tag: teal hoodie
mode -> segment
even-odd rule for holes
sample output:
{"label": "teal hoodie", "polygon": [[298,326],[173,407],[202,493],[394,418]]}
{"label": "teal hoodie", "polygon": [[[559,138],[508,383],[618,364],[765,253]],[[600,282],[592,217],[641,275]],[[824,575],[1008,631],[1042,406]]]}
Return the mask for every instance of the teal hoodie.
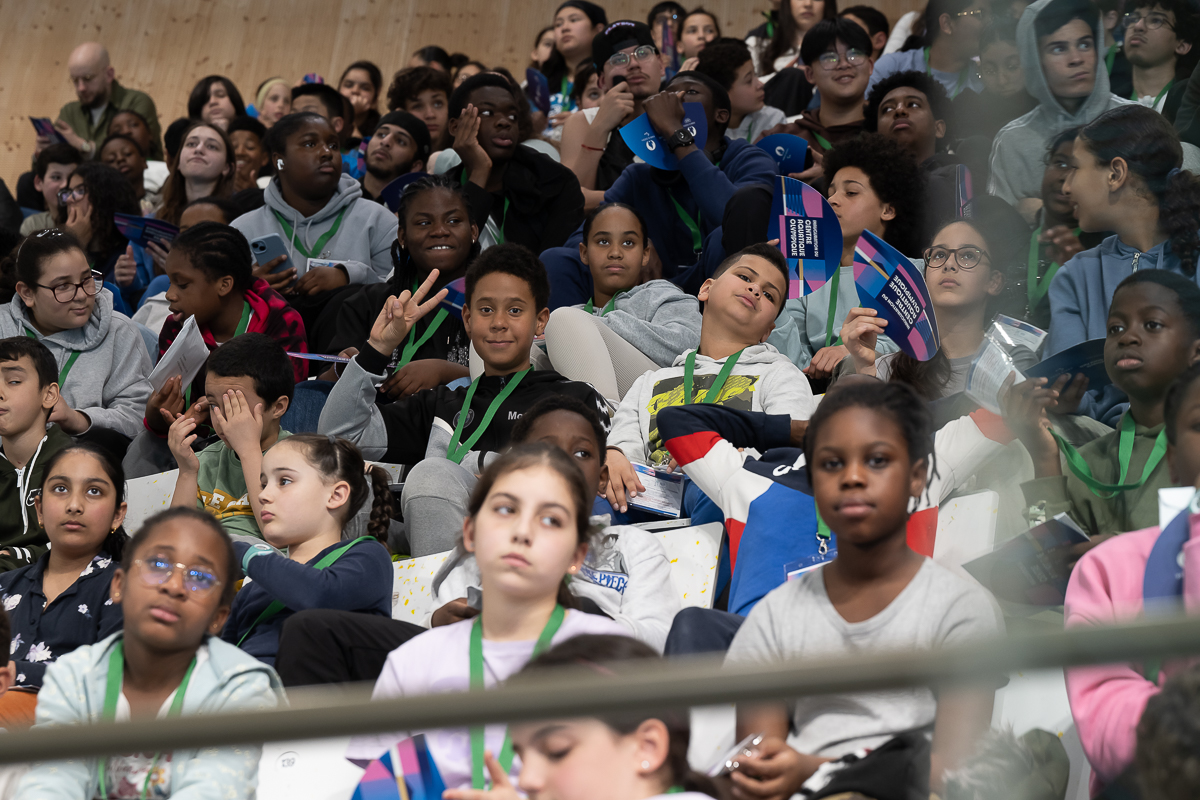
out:
{"label": "teal hoodie", "polygon": [[[206,714],[268,710],[287,703],[282,684],[272,668],[217,637],[207,637],[208,658],[195,666],[182,707],[182,715]],[[123,638],[123,630],[93,645],[82,646],[48,666],[38,699],[35,728],[98,722],[102,719],[110,655],[115,644]],[[261,747],[254,745],[235,745],[174,752],[171,763],[171,796],[193,800],[248,800],[255,796]],[[96,759],[74,759],[62,761],[35,763],[17,786],[17,800],[46,800],[56,798],[79,800],[98,796],[98,763]]]}

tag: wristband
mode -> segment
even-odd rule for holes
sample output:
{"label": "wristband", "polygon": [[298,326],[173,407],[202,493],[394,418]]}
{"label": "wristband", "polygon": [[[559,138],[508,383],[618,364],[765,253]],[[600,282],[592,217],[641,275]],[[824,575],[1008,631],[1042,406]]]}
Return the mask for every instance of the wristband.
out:
{"label": "wristband", "polygon": [[584,143],[580,143],[582,148],[590,151],[599,152],[604,152],[605,148],[598,148],[590,146]]}
{"label": "wristband", "polygon": [[259,543],[250,546],[242,558],[242,563],[243,573],[247,575],[248,566],[250,562],[254,557],[264,555],[276,551],[271,546],[265,543]]}

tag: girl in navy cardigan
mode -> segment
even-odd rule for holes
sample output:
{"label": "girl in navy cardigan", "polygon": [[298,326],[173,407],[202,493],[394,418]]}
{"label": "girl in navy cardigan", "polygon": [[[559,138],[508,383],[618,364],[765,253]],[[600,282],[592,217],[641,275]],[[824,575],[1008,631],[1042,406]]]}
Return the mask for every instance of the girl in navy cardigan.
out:
{"label": "girl in navy cardigan", "polygon": [[[267,543],[235,543],[245,575],[251,580],[236,596],[221,637],[269,664],[274,664],[280,631],[286,619],[298,611],[317,608],[346,610],[390,616],[393,583],[391,557],[381,542],[385,542],[392,508],[386,471],[372,467],[369,487],[363,458],[357,448],[346,440],[312,434],[299,434],[280,441],[264,455],[259,527]],[[362,526],[358,515],[373,490],[374,495],[366,525],[367,535],[355,536]]]}

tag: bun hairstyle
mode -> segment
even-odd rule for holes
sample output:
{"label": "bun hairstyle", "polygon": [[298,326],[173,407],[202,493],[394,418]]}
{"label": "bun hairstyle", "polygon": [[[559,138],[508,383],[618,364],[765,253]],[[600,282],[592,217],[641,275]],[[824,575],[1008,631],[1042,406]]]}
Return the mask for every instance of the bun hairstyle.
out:
{"label": "bun hairstyle", "polygon": [[1200,215],[1200,179],[1188,172],[1181,170],[1183,154],[1178,135],[1170,123],[1158,113],[1141,105],[1132,104],[1119,106],[1104,113],[1080,130],[1078,140],[1096,159],[1098,164],[1107,165],[1117,158],[1123,159],[1153,197],[1159,207],[1159,224],[1168,236],[1171,249],[1180,259],[1182,272],[1190,278],[1196,274],[1197,260],[1200,255],[1200,231],[1196,225]]}
{"label": "bun hairstyle", "polygon": [[[91,442],[76,442],[60,450],[51,457],[44,467],[42,483],[40,489],[44,492],[46,482],[52,474],[57,464],[67,456],[74,453],[86,453],[99,462],[106,476],[115,487],[115,510],[125,501],[126,484],[122,464],[114,458],[111,452]],[[117,561],[121,561],[129,542],[129,536],[123,526],[119,526],[107,535],[101,546],[104,552]]]}
{"label": "bun hairstyle", "polygon": [[[639,661],[663,661],[659,653],[640,641],[627,636],[590,634],[573,637],[553,647],[528,663],[512,680],[517,683],[528,683],[550,671],[566,667],[584,668],[601,675],[611,675],[612,671],[605,666],[616,662]],[[713,783],[708,777],[692,770],[687,757],[690,741],[690,727],[687,713],[673,710],[649,715],[631,713],[598,717],[601,722],[620,735],[632,734],[643,722],[655,718],[665,725],[669,734],[669,750],[662,769],[668,773],[663,777],[668,787],[680,786],[686,791],[699,792],[714,797],[718,796]]]}
{"label": "bun hairstyle", "polygon": [[[344,507],[342,522],[343,529],[360,510],[373,492],[373,498],[367,529],[368,534],[386,546],[392,511],[392,500],[389,474],[380,467],[372,466],[368,472],[360,450],[349,440],[309,433],[292,435],[279,443],[294,445],[300,449],[308,463],[326,479],[332,481],[346,481],[351,488],[350,496]],[[368,486],[367,473],[371,478]]]}
{"label": "bun hairstyle", "polygon": [[70,233],[53,228],[36,233],[25,239],[13,254],[0,261],[0,302],[9,302],[15,294],[18,281],[31,287],[40,281],[43,266],[47,260],[62,253],[77,250],[86,258],[83,245]]}
{"label": "bun hairstyle", "polygon": [[[590,544],[591,536],[590,515],[595,487],[588,487],[582,471],[573,458],[557,447],[546,443],[536,442],[514,446],[494,460],[484,471],[470,497],[468,505],[468,516],[473,519],[478,515],[488,495],[499,478],[509,473],[541,466],[547,467],[558,474],[569,487],[570,498],[573,503],[577,544]],[[579,606],[564,583],[560,583],[558,593],[558,602],[565,607],[574,608]]]}

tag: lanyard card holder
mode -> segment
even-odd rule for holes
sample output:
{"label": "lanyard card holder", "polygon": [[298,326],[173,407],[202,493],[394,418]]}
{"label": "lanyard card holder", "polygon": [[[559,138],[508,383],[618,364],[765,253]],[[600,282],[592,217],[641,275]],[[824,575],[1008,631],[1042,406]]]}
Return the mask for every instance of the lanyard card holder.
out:
{"label": "lanyard card holder", "polygon": [[643,464],[632,464],[646,491],[629,500],[629,505],[663,516],[675,518],[680,517],[683,495],[683,474],[657,470]]}

